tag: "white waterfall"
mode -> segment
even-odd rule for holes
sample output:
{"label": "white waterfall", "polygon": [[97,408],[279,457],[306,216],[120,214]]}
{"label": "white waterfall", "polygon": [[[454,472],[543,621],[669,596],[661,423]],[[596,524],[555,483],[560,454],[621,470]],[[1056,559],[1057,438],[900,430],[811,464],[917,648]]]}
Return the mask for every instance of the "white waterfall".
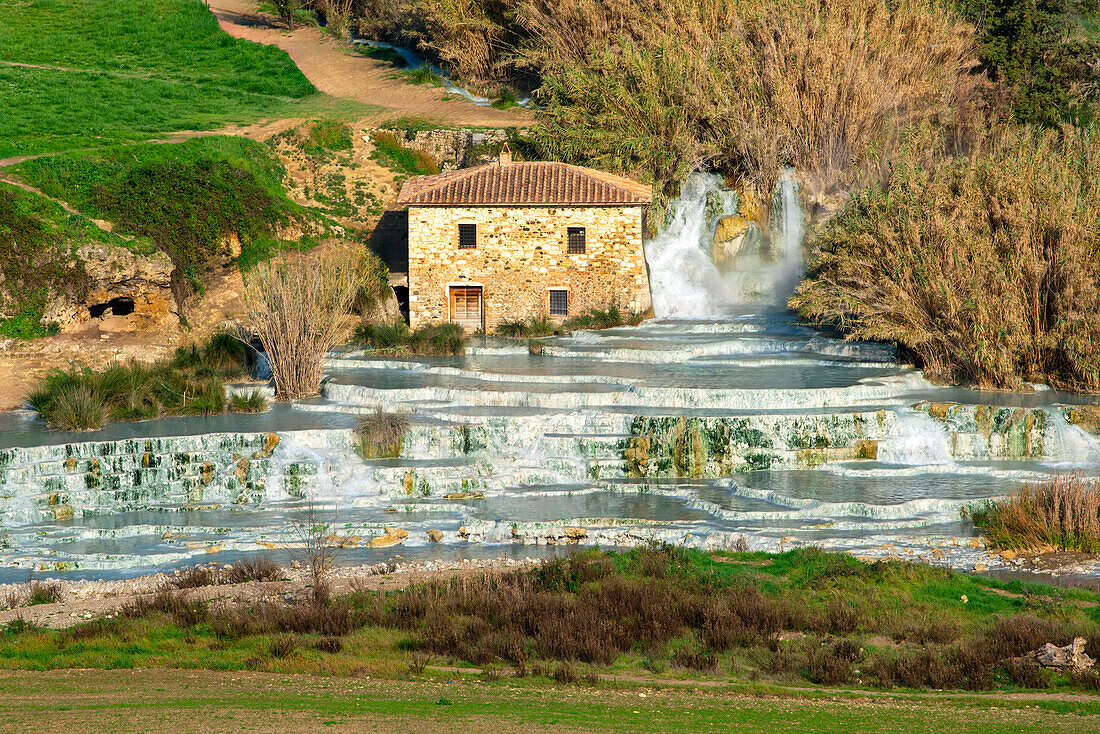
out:
{"label": "white waterfall", "polygon": [[948,441],[948,433],[943,424],[936,421],[924,413],[910,413],[900,417],[885,440],[880,443],[878,459],[884,463],[911,466],[947,465],[955,463]]}
{"label": "white waterfall", "polygon": [[723,186],[721,177],[711,174],[694,173],[682,184],[680,197],[671,203],[672,219],[658,236],[645,245],[645,253],[649,266],[654,312],[658,318],[702,318],[721,315],[722,305],[728,301],[723,280],[705,248],[705,234],[708,229],[707,194]]}
{"label": "white waterfall", "polygon": [[681,196],[670,204],[671,218],[655,238],[646,243],[645,250],[649,267],[654,309],[657,318],[702,318],[722,316],[734,305],[750,303],[783,305],[800,278],[802,271],[803,216],[798,198],[796,173],[786,168],[781,174],[773,205],[772,243],[766,254],[751,250],[738,256],[734,269],[724,275],[713,262],[711,250],[719,220],[733,212],[715,211],[708,204],[713,193],[728,194],[721,176],[693,172],[681,186]]}

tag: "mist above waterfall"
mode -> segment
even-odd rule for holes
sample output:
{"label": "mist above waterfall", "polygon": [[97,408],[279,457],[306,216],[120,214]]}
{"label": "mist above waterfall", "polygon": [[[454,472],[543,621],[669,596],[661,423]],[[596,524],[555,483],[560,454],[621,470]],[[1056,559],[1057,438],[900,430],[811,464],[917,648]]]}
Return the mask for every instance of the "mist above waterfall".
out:
{"label": "mist above waterfall", "polygon": [[[721,176],[699,172],[691,174],[682,185],[680,196],[671,203],[669,217],[657,236],[644,244],[656,317],[689,319],[724,316],[735,306],[746,304],[783,305],[797,284],[802,272],[803,215],[799,202],[795,172],[788,169],[782,173],[773,199],[768,236],[763,234],[755,223],[738,216],[738,195],[726,187]],[[724,254],[724,268],[718,267],[715,237],[723,220],[736,220],[740,225],[734,254]]]}

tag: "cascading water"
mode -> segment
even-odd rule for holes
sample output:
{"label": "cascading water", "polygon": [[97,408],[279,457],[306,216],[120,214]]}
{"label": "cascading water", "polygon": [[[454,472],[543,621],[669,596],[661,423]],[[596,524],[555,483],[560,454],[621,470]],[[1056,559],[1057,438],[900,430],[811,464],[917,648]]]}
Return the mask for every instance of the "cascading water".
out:
{"label": "cascading water", "polygon": [[649,266],[654,309],[658,318],[695,319],[727,315],[732,306],[743,304],[784,304],[802,274],[803,215],[798,197],[797,177],[793,169],[785,169],[781,174],[773,202],[771,242],[768,247],[758,247],[758,231],[754,223],[745,223],[737,252],[725,273],[715,263],[715,236],[722,218],[735,218],[736,194],[726,189],[722,178],[714,174],[692,173],[682,185],[680,197],[671,203],[671,216],[663,230],[644,246]]}
{"label": "cascading water", "polygon": [[[1081,406],[1059,404],[1066,396],[1049,390],[1028,396],[994,396],[935,386],[901,363],[889,345],[848,342],[798,324],[780,307],[801,273],[804,224],[794,172],[782,172],[764,233],[757,224],[756,207],[713,175],[695,174],[686,181],[662,233],[646,245],[658,322],[544,339],[536,355],[525,342],[487,338],[461,356],[404,359],[348,350],[329,361],[323,398],[275,405],[268,413],[117,424],[93,434],[58,435],[28,416],[0,413],[0,580],[25,577],[26,569],[102,574],[277,551],[297,541],[294,524],[313,500],[326,516],[336,516],[345,562],[530,553],[527,546],[583,543],[622,547],[657,541],[707,548],[736,548],[744,538],[753,550],[779,550],[805,544],[877,557],[899,555],[966,568],[1007,564],[974,546],[976,529],[960,520],[960,508],[971,502],[1003,496],[1056,469],[1100,475],[1099,400],[1080,398]],[[365,459],[352,432],[359,415],[377,410],[412,414],[397,457]]]}
{"label": "cascading water", "polygon": [[705,234],[708,228],[707,200],[709,192],[719,190],[723,181],[718,175],[694,173],[682,184],[680,197],[672,203],[672,218],[658,236],[645,245],[645,253],[649,266],[652,296],[655,314],[660,318],[702,318],[721,315],[723,304],[727,301],[723,280],[704,247]]}

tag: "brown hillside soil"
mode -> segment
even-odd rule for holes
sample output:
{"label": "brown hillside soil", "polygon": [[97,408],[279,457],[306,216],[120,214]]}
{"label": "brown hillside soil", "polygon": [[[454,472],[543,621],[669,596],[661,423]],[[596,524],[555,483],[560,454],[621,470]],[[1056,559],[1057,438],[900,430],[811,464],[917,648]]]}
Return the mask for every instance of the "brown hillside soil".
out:
{"label": "brown hillside soil", "polygon": [[534,118],[522,109],[497,110],[491,107],[479,107],[462,100],[444,100],[442,89],[408,84],[395,76],[387,65],[356,54],[327,36],[317,27],[298,27],[291,33],[273,16],[258,12],[254,0],[210,0],[209,6],[224,31],[235,37],[278,47],[285,51],[314,86],[324,93],[386,108],[374,122],[399,116],[416,116],[464,126],[507,127],[527,125]]}

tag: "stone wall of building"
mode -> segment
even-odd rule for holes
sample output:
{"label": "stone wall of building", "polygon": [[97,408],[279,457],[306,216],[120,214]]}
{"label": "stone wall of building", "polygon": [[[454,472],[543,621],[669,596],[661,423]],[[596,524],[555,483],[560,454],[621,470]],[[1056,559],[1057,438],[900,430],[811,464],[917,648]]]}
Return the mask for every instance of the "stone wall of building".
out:
{"label": "stone wall of building", "polygon": [[[453,285],[482,285],[486,330],[490,330],[501,321],[549,314],[549,288],[568,288],[570,317],[614,304],[625,312],[643,312],[651,308],[649,282],[642,242],[643,207],[410,207],[408,215],[410,320],[413,328],[450,319],[449,287]],[[586,253],[567,254],[567,227],[586,228]],[[458,224],[477,225],[477,249],[458,249]]]}

